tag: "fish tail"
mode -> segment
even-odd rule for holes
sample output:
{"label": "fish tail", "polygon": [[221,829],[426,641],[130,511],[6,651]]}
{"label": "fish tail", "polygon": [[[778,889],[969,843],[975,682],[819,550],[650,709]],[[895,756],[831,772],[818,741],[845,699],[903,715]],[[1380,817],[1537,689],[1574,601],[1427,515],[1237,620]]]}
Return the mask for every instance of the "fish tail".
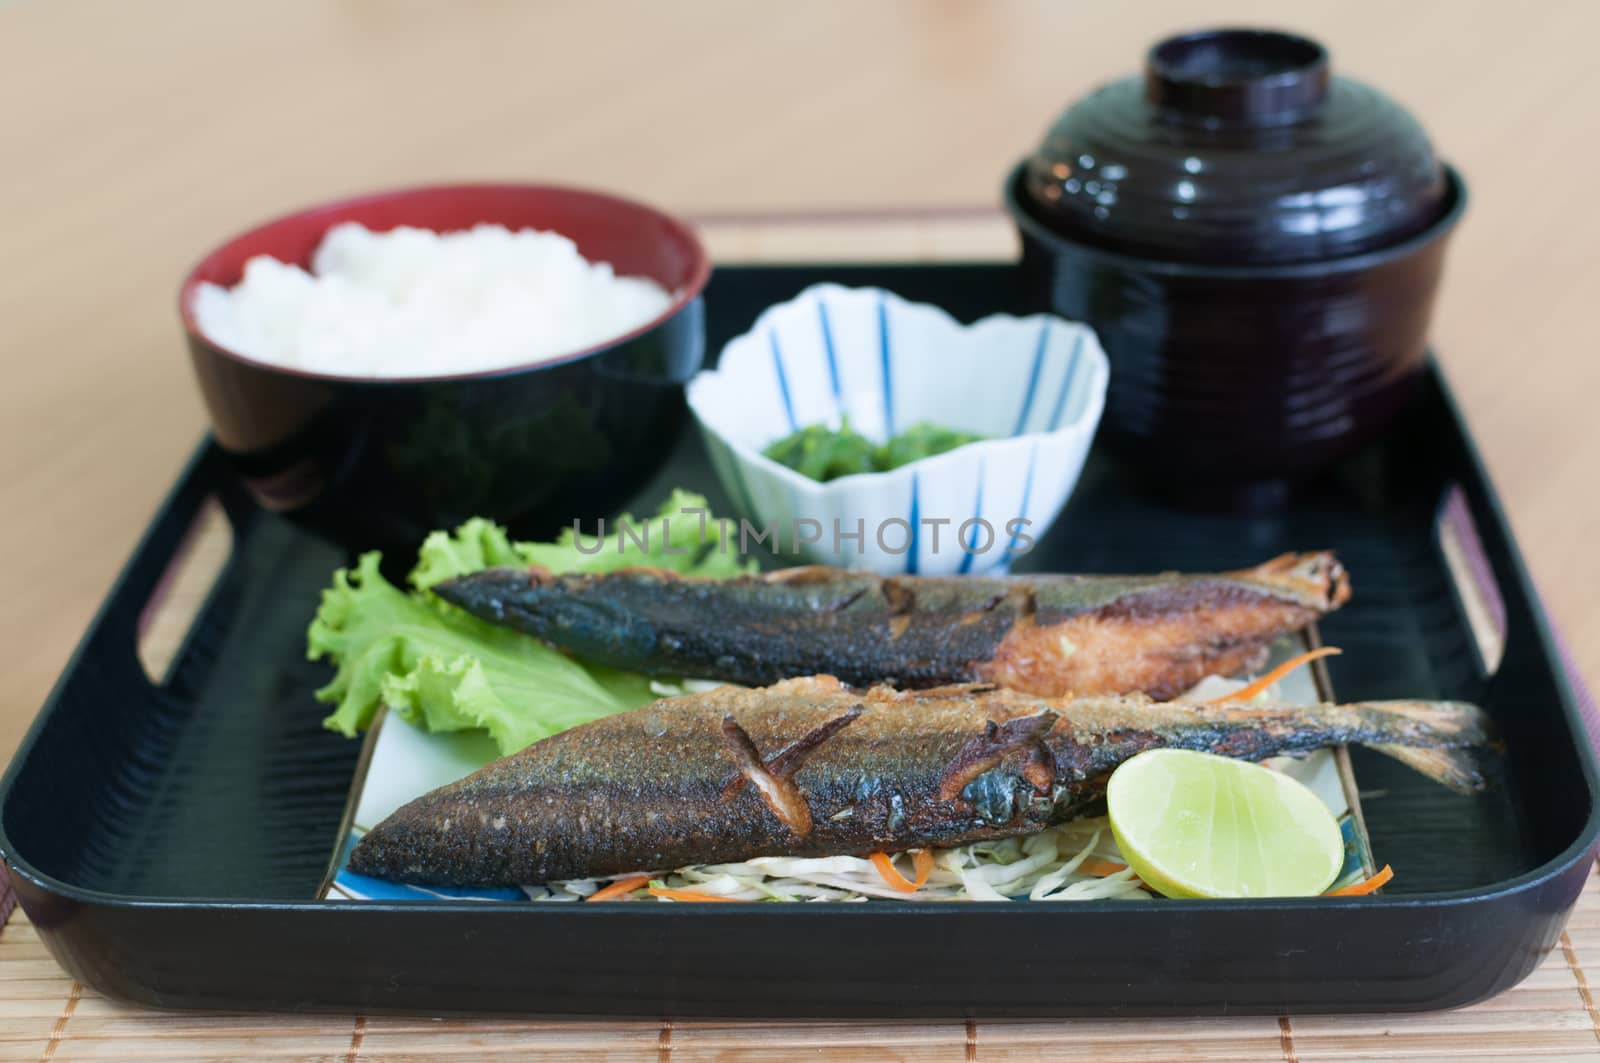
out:
{"label": "fish tail", "polygon": [[1368,703],[1361,708],[1379,716],[1381,730],[1395,733],[1400,740],[1393,742],[1363,741],[1363,745],[1398,761],[1458,793],[1469,794],[1483,791],[1487,785],[1486,766],[1489,755],[1498,747],[1489,718],[1478,706],[1461,702],[1390,701]]}
{"label": "fish tail", "polygon": [[1374,744],[1367,747],[1392,758],[1459,794],[1472,794],[1482,792],[1487,786],[1484,751],[1477,749],[1422,748],[1397,744]]}
{"label": "fish tail", "polygon": [[1328,551],[1301,553],[1285,553],[1252,568],[1232,573],[1235,578],[1272,587],[1323,612],[1332,611],[1345,603],[1351,595],[1348,573],[1334,555]]}

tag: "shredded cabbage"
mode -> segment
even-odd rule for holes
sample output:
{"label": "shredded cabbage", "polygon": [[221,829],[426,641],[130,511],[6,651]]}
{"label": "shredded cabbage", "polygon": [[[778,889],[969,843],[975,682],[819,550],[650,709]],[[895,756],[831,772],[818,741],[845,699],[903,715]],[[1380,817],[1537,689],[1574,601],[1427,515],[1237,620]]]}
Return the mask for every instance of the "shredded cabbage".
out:
{"label": "shredded cabbage", "polygon": [[[1076,901],[1102,899],[1148,899],[1152,897],[1129,868],[1106,876],[1092,876],[1078,870],[1089,858],[1119,863],[1123,862],[1104,817],[1075,820],[1025,837],[986,841],[935,852],[935,865],[924,887],[909,893],[890,886],[869,859],[855,856],[805,857],[760,857],[739,863],[695,866],[651,874],[651,879],[669,888],[746,901],[863,901],[874,898],[914,901],[1006,901],[1023,897],[1035,901]],[[530,900],[573,903],[594,894],[606,883],[639,874],[633,873],[523,887]],[[658,900],[641,889],[638,900]]]}

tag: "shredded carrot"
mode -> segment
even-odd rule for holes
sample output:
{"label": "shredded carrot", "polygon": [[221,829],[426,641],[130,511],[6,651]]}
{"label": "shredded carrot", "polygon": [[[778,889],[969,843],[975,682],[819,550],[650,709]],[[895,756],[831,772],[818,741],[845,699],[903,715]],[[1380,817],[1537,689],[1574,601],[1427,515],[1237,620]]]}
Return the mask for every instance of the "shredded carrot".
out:
{"label": "shredded carrot", "polygon": [[1237,691],[1212,699],[1210,704],[1249,700],[1272,686],[1300,667],[1318,659],[1343,653],[1340,648],[1328,646],[1309,651],[1291,658]]}
{"label": "shredded carrot", "polygon": [[1105,877],[1126,870],[1127,865],[1110,861],[1093,858],[1088,858],[1079,865],[1077,870],[1081,873],[1099,877]]}
{"label": "shredded carrot", "polygon": [[647,891],[651,896],[684,902],[736,902],[737,898],[717,896],[694,891],[651,886]]}
{"label": "shredded carrot", "polygon": [[1330,891],[1325,896],[1359,896],[1371,894],[1394,878],[1394,873],[1391,867],[1387,863],[1375,874],[1363,881]]}
{"label": "shredded carrot", "polygon": [[587,898],[587,902],[603,901],[610,900],[627,895],[644,886],[649,882],[649,875],[641,874],[617,880],[599,890]]}
{"label": "shredded carrot", "polygon": [[908,893],[916,891],[926,884],[934,865],[934,860],[931,852],[927,850],[917,850],[912,853],[917,877],[914,881],[905,878],[895,866],[890,856],[882,852],[873,852],[869,857],[875,868],[888,885],[897,890]]}

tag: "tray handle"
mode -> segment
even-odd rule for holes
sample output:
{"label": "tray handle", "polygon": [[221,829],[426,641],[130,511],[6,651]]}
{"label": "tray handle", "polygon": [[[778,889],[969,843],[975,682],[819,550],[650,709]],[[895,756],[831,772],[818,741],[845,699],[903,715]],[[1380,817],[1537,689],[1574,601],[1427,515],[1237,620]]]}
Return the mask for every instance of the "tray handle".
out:
{"label": "tray handle", "polygon": [[1486,676],[1490,689],[1483,694],[1485,700],[1495,700],[1494,690],[1508,690],[1507,700],[1514,703],[1526,695],[1522,692],[1552,680],[1581,730],[1600,750],[1600,718],[1585,710],[1577,695],[1574,681],[1524,559],[1512,535],[1508,519],[1480,458],[1468,439],[1464,441],[1465,459],[1455,481],[1440,499],[1441,516],[1453,505],[1468,519],[1456,522],[1458,528],[1471,527],[1478,549],[1466,553],[1482,559],[1476,570],[1487,575],[1486,585],[1495,593],[1485,602],[1489,616],[1498,623],[1501,639],[1498,664]]}
{"label": "tray handle", "polygon": [[[225,456],[207,440],[192,457],[123,568],[78,650],[79,655],[92,657],[100,668],[114,669],[123,678],[159,686],[168,671],[164,661],[159,669],[147,668],[141,640],[146,625],[162,608],[163,591],[183,566],[185,548],[198,527],[212,511],[222,513],[230,542],[225,557],[213,573],[213,584],[234,553],[239,534],[238,499],[233,499]],[[192,623],[192,616],[173,648],[179,646]],[[174,662],[182,653],[171,655]]]}
{"label": "tray handle", "polygon": [[1436,516],[1436,537],[1486,677],[1495,676],[1504,657],[1507,632],[1506,606],[1490,558],[1486,552],[1466,492],[1458,482],[1446,489]]}

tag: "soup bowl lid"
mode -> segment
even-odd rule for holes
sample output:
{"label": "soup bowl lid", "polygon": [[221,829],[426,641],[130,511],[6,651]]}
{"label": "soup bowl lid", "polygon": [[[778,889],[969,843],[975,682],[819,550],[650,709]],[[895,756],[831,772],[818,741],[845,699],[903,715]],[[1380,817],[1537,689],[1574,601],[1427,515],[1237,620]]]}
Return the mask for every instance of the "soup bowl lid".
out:
{"label": "soup bowl lid", "polygon": [[1110,83],[1078,101],[1059,116],[1025,166],[1020,198],[1029,215],[1062,236],[1140,257],[1230,265],[1297,263],[1341,258],[1402,241],[1433,225],[1449,208],[1445,172],[1424,130],[1410,113],[1372,86],[1331,73],[1328,52],[1314,40],[1292,34],[1251,29],[1220,29],[1175,36],[1156,44],[1147,55],[1144,74]]}

